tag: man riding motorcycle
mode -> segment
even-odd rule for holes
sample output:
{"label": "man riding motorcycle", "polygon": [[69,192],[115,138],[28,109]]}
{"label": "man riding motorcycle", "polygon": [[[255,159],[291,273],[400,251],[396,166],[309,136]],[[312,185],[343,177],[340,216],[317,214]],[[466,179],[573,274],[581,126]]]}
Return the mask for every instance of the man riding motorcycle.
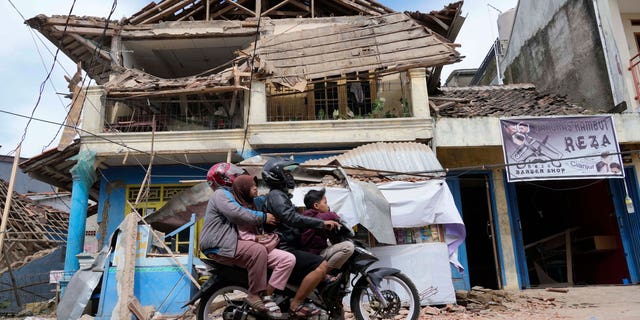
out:
{"label": "man riding motorcycle", "polygon": [[299,249],[301,228],[332,229],[339,228],[340,224],[334,221],[326,221],[301,215],[297,213],[295,205],[291,202],[289,190],[295,188],[295,182],[291,173],[299,164],[292,160],[281,158],[268,160],[264,166],[262,172],[263,181],[269,186],[270,190],[265,201],[263,211],[272,213],[277,218],[278,222],[275,232],[279,234],[280,238],[279,248],[291,252],[296,258],[296,263],[291,276],[291,281],[295,283],[300,282],[300,286],[290,304],[291,313],[300,317],[307,317],[319,314],[320,310],[311,305],[303,305],[304,300],[326,276],[328,269],[327,262],[320,256]]}

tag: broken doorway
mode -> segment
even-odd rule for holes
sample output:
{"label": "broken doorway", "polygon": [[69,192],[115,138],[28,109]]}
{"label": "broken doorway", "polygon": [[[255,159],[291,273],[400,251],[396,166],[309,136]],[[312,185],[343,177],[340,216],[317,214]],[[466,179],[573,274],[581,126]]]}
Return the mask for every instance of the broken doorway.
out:
{"label": "broken doorway", "polygon": [[497,250],[495,238],[495,229],[493,219],[492,203],[491,199],[489,174],[480,173],[476,174],[465,174],[459,176],[459,181],[462,209],[462,214],[467,234],[465,240],[468,263],[468,271],[471,287],[476,286],[480,286],[493,289],[500,289],[501,285],[499,280],[500,275],[497,254]]}
{"label": "broken doorway", "polygon": [[531,286],[545,286],[561,284],[577,285],[608,284],[622,283],[622,278],[628,278],[629,274],[618,229],[616,214],[609,186],[608,179],[586,180],[570,180],[521,182],[515,184],[520,229],[522,239],[526,261],[526,269]]}

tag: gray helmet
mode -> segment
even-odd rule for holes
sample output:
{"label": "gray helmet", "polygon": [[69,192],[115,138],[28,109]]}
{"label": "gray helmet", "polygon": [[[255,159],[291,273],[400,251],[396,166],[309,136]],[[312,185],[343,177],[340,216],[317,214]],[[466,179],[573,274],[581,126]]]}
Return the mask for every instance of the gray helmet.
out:
{"label": "gray helmet", "polygon": [[291,189],[295,188],[295,182],[290,172],[299,166],[299,164],[293,160],[282,158],[275,158],[265,162],[267,163],[263,166],[262,175],[263,181],[271,188],[285,188]]}

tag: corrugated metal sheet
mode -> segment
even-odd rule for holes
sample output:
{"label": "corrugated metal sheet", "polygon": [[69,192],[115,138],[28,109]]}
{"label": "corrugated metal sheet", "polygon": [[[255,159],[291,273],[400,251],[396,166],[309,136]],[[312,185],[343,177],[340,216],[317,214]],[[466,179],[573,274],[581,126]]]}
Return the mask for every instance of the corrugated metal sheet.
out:
{"label": "corrugated metal sheet", "polygon": [[401,172],[412,173],[424,172],[429,173],[433,172],[435,176],[444,175],[443,168],[430,148],[425,144],[410,142],[405,143],[376,143],[364,145],[338,156],[306,161],[302,164],[307,166],[320,165],[327,165],[336,159],[342,166],[349,167],[358,167],[377,170]]}

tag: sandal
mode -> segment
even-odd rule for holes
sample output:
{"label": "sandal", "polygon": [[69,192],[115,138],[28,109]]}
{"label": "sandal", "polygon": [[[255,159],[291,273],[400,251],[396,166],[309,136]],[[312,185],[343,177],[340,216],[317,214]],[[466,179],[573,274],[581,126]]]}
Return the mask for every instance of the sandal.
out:
{"label": "sandal", "polygon": [[251,299],[248,295],[245,299],[245,301],[249,306],[251,308],[259,312],[266,313],[268,310],[261,298],[259,296],[251,297]]}
{"label": "sandal", "polygon": [[263,295],[262,300],[267,310],[266,314],[269,318],[276,319],[284,319],[286,318],[284,314],[282,313],[280,308],[275,301],[274,302],[271,296],[264,296]]}
{"label": "sandal", "polygon": [[290,312],[293,316],[301,318],[308,318],[320,314],[320,310],[310,305],[300,304],[299,306],[294,309],[296,310],[290,310]]}

